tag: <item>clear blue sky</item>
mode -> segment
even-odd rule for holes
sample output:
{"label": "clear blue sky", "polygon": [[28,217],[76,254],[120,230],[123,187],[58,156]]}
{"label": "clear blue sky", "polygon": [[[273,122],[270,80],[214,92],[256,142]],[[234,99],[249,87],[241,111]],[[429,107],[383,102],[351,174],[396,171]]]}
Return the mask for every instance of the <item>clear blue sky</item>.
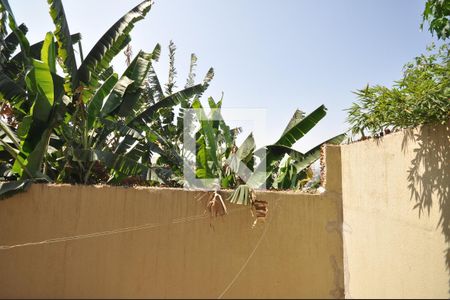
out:
{"label": "clear blue sky", "polygon": [[[426,30],[420,31],[419,26],[425,0],[281,0],[277,1],[259,0],[158,0],[145,20],[138,23],[132,33],[132,44],[135,54],[140,49],[151,51],[156,43],[161,43],[165,51],[157,66],[160,76],[165,79],[167,75],[167,45],[171,39],[177,44],[176,64],[179,76],[179,87],[184,85],[189,65],[190,53],[195,52],[199,56],[197,78],[201,80],[210,66],[214,67],[216,76],[205,95],[218,99],[224,91],[224,107],[267,108],[267,132],[266,141],[258,141],[258,145],[274,142],[279,136],[296,108],[309,112],[321,104],[325,104],[329,112],[323,121],[295,146],[300,150],[306,150],[324,140],[347,130],[345,109],[356,99],[352,91],[364,87],[367,83],[391,85],[393,81],[401,77],[403,65],[425,51],[426,45],[435,40]],[[140,2],[139,0],[64,0],[64,4],[72,33],[82,32],[85,55],[105,31],[123,14]],[[25,22],[30,29],[28,36],[31,41],[42,40],[46,32],[53,29],[46,0],[9,0],[18,22]],[[117,71],[124,70],[124,57],[120,56],[114,63]]]}

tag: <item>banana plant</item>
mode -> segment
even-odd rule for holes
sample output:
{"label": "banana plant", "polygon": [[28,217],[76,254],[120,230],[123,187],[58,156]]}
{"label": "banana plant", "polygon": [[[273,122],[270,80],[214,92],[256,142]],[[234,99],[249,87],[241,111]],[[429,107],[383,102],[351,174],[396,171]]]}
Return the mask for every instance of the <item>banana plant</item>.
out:
{"label": "banana plant", "polygon": [[[260,158],[262,162],[256,169],[255,175],[248,180],[254,187],[258,187],[267,184],[269,187],[273,180],[273,175],[279,167],[280,160],[286,155],[295,161],[295,165],[298,172],[302,172],[318,159],[320,158],[320,149],[323,144],[339,144],[345,139],[345,134],[341,134],[321,143],[305,153],[301,153],[291,147],[311,130],[326,114],[327,109],[323,104],[308,115],[299,110],[296,111],[278,140],[273,144],[265,146],[266,150],[266,155]],[[265,177],[261,177],[265,168]],[[259,151],[255,151],[256,156]]]}
{"label": "banana plant", "polygon": [[[203,179],[218,178],[222,188],[228,188],[236,186],[236,180],[238,179],[232,171],[231,165],[240,162],[234,159],[236,153],[242,160],[246,159],[244,152],[238,150],[236,146],[236,141],[237,135],[241,132],[240,128],[231,129],[225,122],[221,115],[220,111],[223,99],[216,102],[210,96],[208,103],[211,112],[207,115],[203,107],[198,98],[194,100],[191,107],[196,110],[201,128],[195,133],[196,139],[196,170],[195,174],[198,179]],[[250,135],[244,143],[248,144],[254,138]]]}
{"label": "banana plant", "polygon": [[[240,204],[247,204],[252,202],[248,198],[252,190],[266,186],[272,186],[278,188],[293,187],[297,187],[301,181],[307,177],[308,169],[311,165],[320,158],[320,150],[323,144],[340,144],[345,138],[345,134],[338,135],[318,145],[305,153],[301,153],[291,147],[313,128],[326,114],[326,109],[323,104],[307,116],[300,110],[296,111],[278,140],[273,144],[265,146],[263,151],[260,149],[254,151],[252,155],[259,158],[260,162],[255,168],[253,173],[243,185],[238,187],[229,197],[230,202]],[[288,157],[288,165],[280,163],[284,157]],[[289,177],[289,183],[285,183]]]}
{"label": "banana plant", "polygon": [[[83,57],[79,34],[71,35],[61,0],[48,0],[51,16],[56,28],[55,33],[49,33],[44,41],[30,46],[25,36],[27,29],[25,25],[16,26],[16,22],[7,0],[0,0],[2,19],[0,23],[1,44],[0,79],[0,92],[2,103],[11,107],[19,126],[5,125],[20,139],[16,151],[2,151],[12,143],[5,140],[0,151],[12,160],[11,169],[20,178],[46,177],[58,181],[81,182],[95,182],[99,180],[117,182],[127,176],[143,176],[151,170],[166,178],[170,175],[162,167],[149,165],[152,154],[157,153],[172,164],[180,165],[182,161],[176,151],[171,146],[171,141],[150,126],[158,123],[159,113],[204,92],[206,84],[192,85],[174,93],[174,86],[166,93],[158,93],[161,87],[152,85],[150,91],[153,101],[144,97],[149,77],[155,76],[151,60],[157,60],[160,50],[159,44],[152,53],[140,52],[121,77],[114,73],[110,65],[111,60],[130,42],[129,34],[135,23],[145,17],[152,5],[150,0],[143,1],[117,21],[97,42],[87,56]],[[74,46],[78,42],[81,63],[78,68]],[[63,68],[63,74],[56,74],[56,62]],[[7,35],[5,27],[8,22],[12,34]],[[20,46],[20,51],[13,57],[14,50]],[[7,23],[4,16],[8,17]]]}
{"label": "banana plant", "polygon": [[[207,88],[214,75],[214,70],[210,67],[201,84],[195,84],[195,69],[197,58],[195,54],[191,54],[191,58],[190,71],[187,79],[186,84],[182,90],[175,92],[176,84],[175,53],[176,48],[174,43],[170,40],[169,49],[169,74],[167,83],[162,86],[160,79],[156,73],[152,62],[150,63],[149,70],[145,83],[145,87],[140,98],[125,119],[127,125],[139,131],[147,131],[151,132],[160,147],[155,153],[154,165],[160,166],[160,170],[159,174],[153,171],[151,177],[158,182],[167,185],[173,185],[180,186],[182,179],[183,161],[181,157],[183,146],[183,121],[185,109],[190,108],[194,99],[200,97]],[[161,48],[158,44],[153,51],[153,62],[158,61],[161,52]],[[178,109],[178,115],[175,121],[176,109]]]}
{"label": "banana plant", "polygon": [[[199,85],[165,96],[156,103],[148,102],[143,98],[146,81],[153,60],[159,56],[160,48],[158,44],[152,53],[139,52],[120,78],[114,73],[103,83],[93,96],[86,104],[80,103],[72,117],[71,121],[62,128],[61,135],[69,147],[65,148],[66,166],[59,170],[58,180],[65,181],[80,181],[88,183],[89,179],[96,180],[95,172],[91,170],[101,168],[103,174],[108,176],[100,179],[112,183],[119,183],[131,176],[137,176],[144,180],[149,180],[152,172],[166,180],[170,177],[170,170],[158,164],[152,166],[151,159],[153,154],[157,153],[172,165],[181,168],[182,160],[168,139],[157,130],[153,130],[151,124],[160,118],[152,118],[159,108],[172,109],[177,103],[203,91],[203,86]],[[74,178],[68,172],[76,176],[83,174],[81,178]]]}
{"label": "banana plant", "polygon": [[311,166],[304,168],[302,166],[298,166],[298,162],[294,160],[291,156],[285,155],[279,164],[278,170],[273,174],[273,182],[271,188],[279,190],[297,190],[303,188],[306,184],[312,180],[314,175]]}
{"label": "banana plant", "polygon": [[0,194],[11,192],[11,184],[17,188],[24,188],[27,182],[31,180],[43,179],[49,181],[49,178],[43,173],[41,168],[47,151],[49,141],[53,130],[63,118],[65,107],[63,101],[65,97],[63,91],[58,83],[59,78],[55,74],[55,66],[56,60],[55,49],[55,45],[52,33],[47,33],[44,43],[42,44],[41,55],[42,60],[38,60],[31,57],[27,58],[28,64],[26,74],[24,79],[25,83],[24,89],[25,93],[23,101],[31,108],[26,111],[22,111],[23,117],[17,128],[12,128],[2,120],[0,128],[0,133],[3,133],[2,142],[3,149],[7,151],[10,156],[11,166],[10,172],[16,174],[19,180],[15,183],[3,184],[0,189]]}

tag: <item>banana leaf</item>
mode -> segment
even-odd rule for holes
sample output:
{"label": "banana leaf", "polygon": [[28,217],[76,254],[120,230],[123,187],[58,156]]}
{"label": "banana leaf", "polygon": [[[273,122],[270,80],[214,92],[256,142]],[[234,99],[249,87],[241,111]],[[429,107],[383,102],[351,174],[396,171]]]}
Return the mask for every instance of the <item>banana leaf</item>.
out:
{"label": "banana leaf", "polygon": [[73,91],[78,88],[78,81],[77,66],[73,47],[73,43],[64,9],[63,5],[61,0],[47,0],[50,7],[50,14],[56,28],[54,34],[58,43],[58,47],[59,51],[58,55],[61,59],[64,72],[66,73],[65,90],[68,95],[72,95]]}
{"label": "banana leaf", "polygon": [[0,182],[0,200],[2,200],[12,196],[13,195],[17,193],[26,191],[32,182],[29,180],[16,180],[18,181]]}
{"label": "banana leaf", "polygon": [[[12,32],[4,39],[4,46],[1,50],[1,54],[2,56],[6,61],[10,59],[12,54],[14,53],[17,48],[19,44],[19,40],[16,35],[16,34]],[[27,31],[28,33],[28,28],[24,25],[26,24],[22,24],[18,26],[18,29],[26,35]]]}
{"label": "banana leaf", "polygon": [[199,84],[175,93],[166,97],[160,101],[146,109],[142,112],[132,117],[127,123],[132,127],[143,125],[152,120],[153,116],[159,109],[163,108],[172,107],[178,104],[185,99],[188,99],[203,91],[204,89],[203,85]]}
{"label": "banana leaf", "polygon": [[303,113],[297,110],[292,118],[287,127],[278,141],[274,144],[283,146],[290,147],[294,144],[313,128],[326,114],[326,109],[324,105],[322,105],[305,117],[303,117]]}
{"label": "banana leaf", "polygon": [[92,87],[91,78],[93,76],[95,77],[104,70],[109,67],[111,61],[126,45],[129,41],[129,37],[128,35],[136,22],[144,18],[151,8],[152,2],[151,0],[145,0],[127,13],[114,24],[99,40],[85,58],[78,71],[80,80],[85,84]]}
{"label": "banana leaf", "polygon": [[23,88],[10,78],[3,72],[0,72],[0,100],[6,99],[7,100],[12,102],[13,103],[18,102],[25,99],[26,92]]}
{"label": "banana leaf", "polygon": [[115,73],[108,78],[96,92],[93,96],[88,103],[87,107],[88,121],[87,125],[90,130],[93,127],[95,120],[100,116],[100,112],[102,108],[103,102],[107,95],[109,95],[112,90],[115,86],[118,81],[118,75]]}

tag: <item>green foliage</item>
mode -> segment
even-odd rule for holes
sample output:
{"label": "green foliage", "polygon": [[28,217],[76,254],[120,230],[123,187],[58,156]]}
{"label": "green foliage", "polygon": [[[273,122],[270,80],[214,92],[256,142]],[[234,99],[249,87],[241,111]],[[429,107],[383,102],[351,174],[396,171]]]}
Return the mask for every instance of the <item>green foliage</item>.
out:
{"label": "green foliage", "polygon": [[[199,110],[202,116],[201,127],[196,136],[197,146],[197,168],[196,173],[197,177],[202,179],[211,178],[219,178],[222,188],[237,188],[229,198],[238,203],[250,203],[249,193],[245,193],[246,189],[241,188],[247,181],[246,187],[256,188],[264,186],[277,189],[299,189],[313,177],[309,176],[309,167],[320,158],[320,147],[324,144],[340,144],[344,139],[345,135],[341,134],[324,142],[304,154],[290,147],[306,134],[326,115],[326,108],[322,105],[307,116],[299,110],[295,112],[283,133],[276,143],[266,146],[262,149],[256,149],[253,136],[249,135],[239,148],[235,143],[236,137],[222,119],[213,122],[212,114],[220,114],[221,100],[217,104],[209,97],[209,105],[211,109],[211,114],[207,117],[199,101],[195,100],[192,107]],[[244,164],[254,173],[250,174],[242,172]],[[256,157],[260,162],[255,166]],[[238,162],[242,161],[243,165]]]}
{"label": "green foliage", "polygon": [[427,0],[423,14],[423,21],[421,25],[423,29],[423,22],[428,22],[429,26],[429,30],[432,34],[436,34],[438,38],[444,40],[450,37],[450,0]]}
{"label": "green foliage", "polygon": [[67,74],[65,88],[66,92],[70,95],[74,89],[78,87],[78,75],[76,62],[74,54],[74,50],[72,46],[73,45],[70,32],[62,2],[61,0],[47,0],[50,7],[49,11],[55,25],[55,30],[54,34],[58,43],[60,63],[66,74]]}
{"label": "green foliage", "polygon": [[200,128],[196,135],[197,155],[196,159],[197,163],[196,172],[196,176],[201,179],[218,178],[223,188],[234,188],[239,180],[235,174],[238,170],[239,166],[234,164],[236,156],[232,155],[238,152],[237,156],[241,157],[245,163],[247,158],[243,156],[251,155],[252,149],[250,143],[254,143],[253,137],[249,138],[244,142],[239,151],[235,145],[238,130],[231,130],[222,118],[221,113],[222,99],[216,102],[210,96],[208,103],[210,109],[210,113],[206,114],[199,100],[195,99],[192,104],[192,108],[196,109],[200,123]]}
{"label": "green foliage", "polygon": [[[196,54],[191,54],[189,72],[184,89],[176,90],[175,45],[171,40],[169,47],[169,74],[167,83],[162,85],[152,65],[160,58],[161,48],[159,43],[150,54],[141,50],[131,61],[131,51],[127,68],[121,76],[114,72],[110,62],[130,41],[130,32],[136,22],[145,17],[151,7],[151,0],[145,0],[120,18],[99,40],[83,60],[80,34],[71,34],[61,0],[48,0],[55,31],[47,33],[42,41],[30,46],[26,36],[28,29],[24,24],[18,26],[7,0],[0,0],[0,98],[1,102],[0,125],[0,179],[17,181],[11,184],[0,184],[0,197],[26,187],[30,181],[39,180],[74,183],[147,184],[162,184],[176,187],[182,184],[183,122],[187,108],[195,108],[206,117],[200,99],[215,74],[211,67],[200,84],[195,84],[197,59]],[[298,110],[276,143],[265,147],[267,155],[262,158],[251,133],[238,148],[235,140],[241,128],[231,129],[220,116],[222,100],[216,102],[209,97],[209,118],[202,118],[200,130],[196,131],[197,153],[197,178],[219,177],[222,188],[238,188],[233,202],[245,204],[256,203],[256,197],[250,186],[242,184],[250,177],[252,183],[269,184],[275,188],[295,188],[309,178],[307,169],[319,156],[319,146],[304,154],[290,148],[325,116],[326,110],[323,105],[307,116]],[[81,66],[77,68],[74,46],[78,42]],[[243,166],[256,171],[257,176],[242,175]],[[327,142],[340,143],[342,135]],[[265,167],[267,162],[268,172],[257,172]],[[260,164],[255,166],[255,161],[259,156]],[[250,203],[248,197],[254,198]]]}
{"label": "green foliage", "polygon": [[[324,144],[340,144],[346,136],[341,134],[330,139],[322,143],[305,153],[302,153],[290,147],[298,141],[312,129],[326,114],[326,107],[322,105],[306,116],[302,111],[297,110],[289,122],[286,128],[276,143],[266,146],[266,157],[260,157],[261,163],[257,166],[253,175],[249,178],[249,183],[254,186],[260,186],[264,184],[269,187],[281,188],[283,187],[273,183],[282,181],[276,177],[283,177],[288,170],[282,171],[278,171],[280,167],[280,161],[286,156],[290,157],[297,173],[293,180],[295,183],[290,186],[298,186],[297,181],[302,180],[306,169],[320,157],[320,147]],[[293,170],[289,170],[291,173]]]}
{"label": "green foliage", "polygon": [[[443,45],[437,52],[416,57],[414,61],[405,66],[403,77],[390,88],[378,85],[374,86],[369,86],[356,92],[358,100],[348,111],[348,116],[347,120],[351,126],[351,133],[364,135],[369,134],[374,135],[384,131],[388,132],[396,129],[413,127],[427,123],[444,123],[449,119],[450,107],[450,53],[448,45]],[[429,53],[434,49],[433,45],[428,49]]]}
{"label": "green foliage", "polygon": [[100,74],[110,66],[110,63],[115,56],[121,52],[131,39],[129,34],[137,21],[142,20],[151,9],[152,1],[148,0],[145,0],[131,10],[116,22],[99,40],[85,58],[78,71],[80,80],[88,87],[96,86],[99,74]]}
{"label": "green foliage", "polygon": [[[135,22],[143,18],[150,9],[151,1],[145,0],[125,15],[110,28],[89,53],[78,71],[75,62],[73,44],[79,42],[80,34],[70,35],[62,1],[49,0],[50,12],[56,28],[55,33],[48,33],[43,41],[30,47],[25,35],[27,28],[23,25],[17,27],[7,0],[1,0],[1,16],[8,16],[8,22],[2,17],[1,28],[0,92],[2,104],[2,113],[6,111],[7,124],[1,119],[0,135],[1,139],[0,150],[2,174],[10,179],[30,179],[43,178],[57,182],[86,183],[105,182],[120,183],[130,177],[138,177],[141,182],[150,179],[153,173],[167,180],[172,174],[166,164],[152,165],[151,158],[154,153],[160,154],[160,160],[180,168],[182,161],[172,145],[171,137],[166,138],[162,133],[158,115],[166,110],[172,112],[173,107],[181,102],[190,103],[190,98],[205,91],[204,84],[193,85],[185,89],[156,97],[161,88],[146,90],[151,73],[154,80],[150,83],[151,88],[155,86],[155,81],[159,82],[152,66],[152,60],[158,59],[160,51],[159,44],[152,53],[139,52],[122,76],[115,74],[109,64],[112,59],[130,41],[129,34]],[[57,74],[56,61],[62,65],[64,76]],[[22,51],[10,57],[19,44]],[[6,23],[12,32],[7,34]],[[155,102],[145,97],[150,95]]]}
{"label": "green foliage", "polygon": [[17,193],[17,192],[26,191],[29,186],[31,182],[28,180],[17,180],[19,181],[1,182],[0,183],[0,200],[1,200],[10,196]]}

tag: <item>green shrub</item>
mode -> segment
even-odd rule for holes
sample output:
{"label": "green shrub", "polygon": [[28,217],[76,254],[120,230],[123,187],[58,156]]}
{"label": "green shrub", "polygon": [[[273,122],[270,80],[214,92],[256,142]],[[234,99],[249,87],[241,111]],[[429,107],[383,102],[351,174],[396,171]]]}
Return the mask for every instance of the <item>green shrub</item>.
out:
{"label": "green shrub", "polygon": [[405,65],[403,78],[395,82],[392,88],[378,85],[370,86],[355,92],[359,100],[349,108],[347,120],[351,126],[350,130],[354,134],[361,134],[364,138],[365,134],[376,134],[402,128],[407,128],[429,123],[444,123],[449,119],[450,107],[450,54],[449,45],[443,45],[436,52],[434,44],[427,49],[429,54],[416,57],[414,61]]}

